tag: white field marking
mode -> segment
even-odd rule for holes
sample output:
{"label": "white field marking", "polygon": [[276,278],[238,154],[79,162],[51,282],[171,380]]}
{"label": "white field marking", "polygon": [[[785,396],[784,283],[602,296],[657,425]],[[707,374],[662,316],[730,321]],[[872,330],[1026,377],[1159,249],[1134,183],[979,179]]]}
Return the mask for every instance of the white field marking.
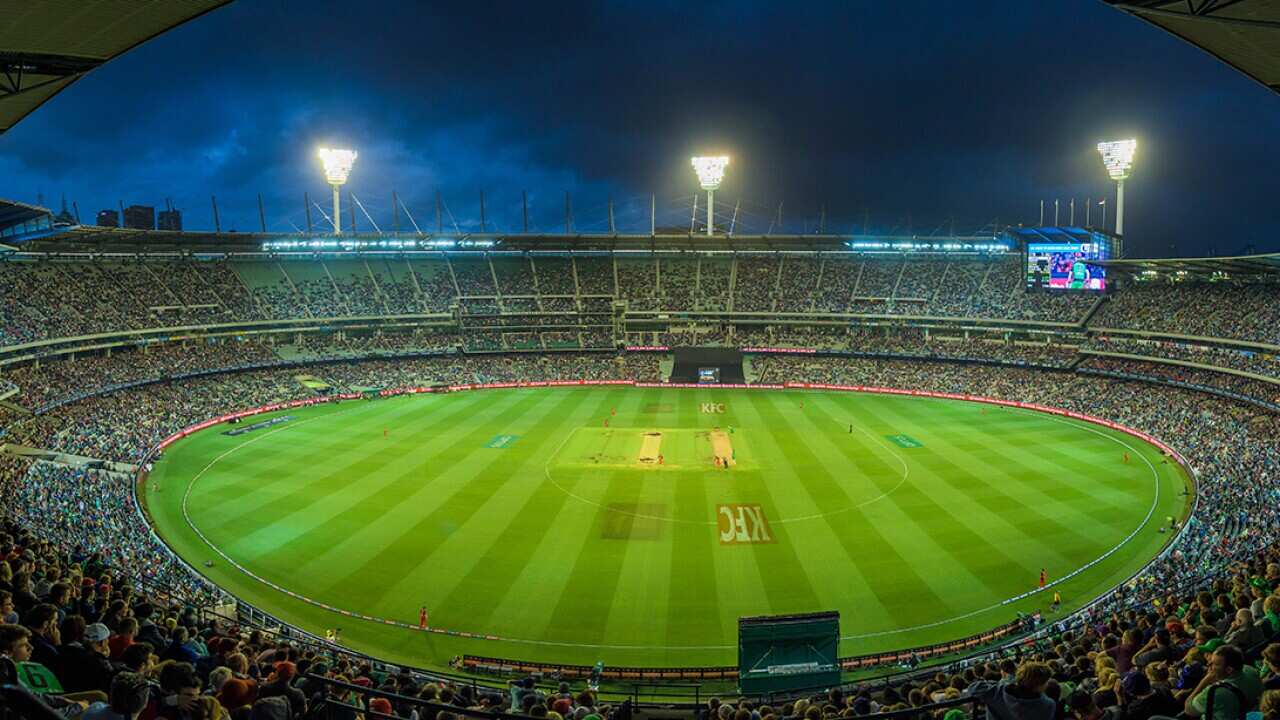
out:
{"label": "white field marking", "polygon": [[1038,411],[1014,408],[1043,415],[1054,421],[1093,433],[1119,444],[1132,451],[1143,460],[1151,471],[1155,482],[1155,492],[1152,504],[1142,522],[1115,546],[1093,560],[1045,585],[1045,588],[1038,588],[973,611],[950,618],[919,625],[876,632],[841,636],[841,640],[860,639],[879,637],[935,627],[970,618],[1036,594],[1067,581],[1106,559],[1119,550],[1137,535],[1148,524],[1158,505],[1160,494],[1160,477],[1158,471],[1146,456],[1124,440],[1098,430],[1085,421],[1075,422],[1065,419],[1047,415]]}
{"label": "white field marking", "polygon": [[[1160,477],[1155,467],[1147,457],[1127,442],[1092,427],[1090,423],[1054,417],[1031,409],[1011,408],[1046,416],[1052,420],[1097,434],[1125,447],[1141,457],[1155,478],[1155,498],[1142,523],[1118,544],[1094,560],[1040,588],[958,616],[919,625],[876,632],[840,636],[842,640],[865,639],[909,632],[937,627],[973,617],[1055,586],[1077,575],[1107,558],[1126,544],[1146,526],[1158,505]],[[360,409],[352,408],[296,422],[249,439],[217,456],[191,479],[183,498],[182,511],[188,526],[216,553],[247,577],[296,599],[331,612],[377,622],[387,622],[413,630],[417,626],[365,616],[329,606],[302,595],[290,592],[256,575],[232,559],[204,535],[192,522],[188,512],[187,501],[194,483],[223,458],[244,447],[279,432],[327,417]],[[492,636],[501,641],[527,645],[622,650],[642,650],[691,651],[733,649],[736,645],[671,646],[667,645],[622,645],[552,641]],[[551,477],[549,465],[576,431],[568,433],[544,465],[544,472],[551,483],[567,495],[600,508],[600,504],[567,491]],[[904,464],[904,477],[898,486],[863,504],[878,501],[905,482],[908,467],[895,450],[885,447]],[[635,514],[636,517],[692,524],[715,524]],[[430,628],[429,632],[448,633],[453,631],[442,628]],[[878,443],[883,442],[859,426],[859,429]],[[796,521],[803,518],[792,518],[776,522]]]}
{"label": "white field marking", "polygon": [[[809,515],[770,520],[770,524],[783,524],[814,520],[843,513],[869,505],[883,499],[901,487],[907,480],[909,473],[909,467],[906,461],[899,453],[856,423],[856,428],[886,449],[890,454],[902,464],[903,472],[902,477],[895,486],[873,498],[833,510]],[[544,464],[544,473],[548,481],[568,497],[598,508],[606,508],[603,504],[572,492],[557,482],[550,471],[551,461],[555,459],[569,439],[577,431],[576,427],[573,432],[569,433]],[[640,519],[654,520],[680,524],[716,526],[719,520],[703,521],[659,516],[620,510],[610,507],[610,512],[629,516]]]}

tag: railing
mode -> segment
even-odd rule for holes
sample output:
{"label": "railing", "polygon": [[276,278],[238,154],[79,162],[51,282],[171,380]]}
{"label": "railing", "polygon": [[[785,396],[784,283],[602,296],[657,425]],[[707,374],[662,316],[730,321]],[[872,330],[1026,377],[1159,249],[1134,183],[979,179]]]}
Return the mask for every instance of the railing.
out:
{"label": "railing", "polygon": [[[326,714],[336,719],[348,720],[351,712],[362,713],[367,716],[396,719],[401,715],[373,712],[368,709],[371,699],[384,698],[395,708],[416,710],[420,715],[433,716],[437,713],[446,712],[462,717],[507,720],[526,720],[531,716],[518,713],[473,708],[436,702],[345,682],[324,676],[309,674],[306,678],[325,687],[325,708],[336,712]],[[631,701],[625,700],[610,714],[611,720],[628,720],[631,715]],[[477,705],[483,700],[476,693],[465,700]],[[493,695],[491,690],[485,695]]]}

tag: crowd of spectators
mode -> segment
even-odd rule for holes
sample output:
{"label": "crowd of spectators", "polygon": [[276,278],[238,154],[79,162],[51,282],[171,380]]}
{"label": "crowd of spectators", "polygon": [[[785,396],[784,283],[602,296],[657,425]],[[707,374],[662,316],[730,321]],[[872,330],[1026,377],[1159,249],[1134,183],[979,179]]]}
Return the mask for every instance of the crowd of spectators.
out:
{"label": "crowd of spectators", "polygon": [[1174,283],[1149,281],[1133,283],[1112,296],[1091,321],[1091,327],[1174,333],[1183,335],[1234,339],[1280,346],[1280,287],[1274,281],[1241,284],[1222,282],[1211,283],[1190,281]]}
{"label": "crowd of spectators", "polygon": [[[148,449],[172,433],[200,421],[238,409],[315,396],[316,391],[299,380],[299,368],[268,368],[161,382],[86,397],[7,423],[5,441],[91,458],[130,463],[139,462]],[[524,382],[533,380],[624,379],[658,382],[658,360],[654,355],[624,359],[613,353],[563,353],[527,355],[408,357],[382,360],[338,362],[307,368],[308,372],[328,382],[333,393],[369,388],[393,388],[460,383]],[[129,355],[101,359],[100,368],[109,375],[127,372],[109,363],[130,364]],[[40,397],[56,392],[31,386]]]}
{"label": "crowd of spectators", "polygon": [[1208,388],[1256,399],[1280,407],[1280,384],[1263,381],[1243,376],[1165,363],[1141,361],[1107,356],[1090,356],[1080,365],[1081,369],[1118,373],[1163,381],[1183,383],[1202,388]]}
{"label": "crowd of spectators", "polygon": [[[746,256],[728,258],[526,259],[330,263],[291,273],[280,264],[219,262],[0,262],[0,345],[113,330],[224,321],[441,311],[458,302],[480,328],[439,334],[421,330],[297,336],[289,346],[296,357],[336,361],[305,369],[336,392],[433,384],[617,378],[659,381],[657,354],[551,353],[382,358],[356,361],[349,358],[458,347],[476,351],[613,346],[612,327],[535,331],[495,316],[510,312],[607,312],[615,291],[634,309],[732,309],[742,311],[931,314],[1077,323],[1101,301],[1090,326],[1162,331],[1280,344],[1280,296],[1274,285],[1138,284],[1109,298],[1024,293],[1021,268],[1010,258],[967,259]],[[911,360],[759,355],[753,372],[762,382],[800,381],[934,390],[1033,402],[1085,412],[1148,432],[1181,450],[1198,475],[1198,510],[1170,552],[1086,614],[1056,623],[1014,658],[978,663],[893,687],[837,693],[772,708],[717,705],[716,718],[823,717],[918,707],[965,694],[983,699],[994,718],[1139,720],[1180,711],[1194,718],[1207,678],[1251,685],[1245,701],[1280,719],[1280,697],[1255,694],[1243,664],[1264,665],[1268,690],[1280,691],[1280,646],[1260,649],[1280,631],[1280,442],[1280,419],[1256,406],[1194,390],[1202,387],[1280,404],[1277,384],[1179,365],[1089,355],[1078,373],[940,362],[971,359],[1067,368],[1079,359],[1077,348],[989,335],[895,327],[693,323],[626,335],[629,344],[817,347],[918,358]],[[72,693],[53,704],[146,697],[146,704],[176,699],[185,712],[200,703],[246,717],[271,696],[283,697],[296,716],[324,698],[324,691],[298,678],[307,670],[465,707],[514,708],[547,715],[607,714],[590,695],[558,699],[531,692],[497,699],[392,674],[201,619],[192,609],[219,596],[159,546],[133,504],[131,477],[84,463],[22,460],[0,454],[0,494],[5,518],[0,551],[0,673],[27,637],[9,621],[22,621],[39,655]],[[157,442],[183,427],[231,410],[315,395],[277,346],[256,340],[226,339],[131,348],[6,370],[0,388],[15,386],[29,417],[0,408],[5,441],[101,460],[138,464]],[[1114,338],[1094,337],[1089,348],[1201,362],[1275,376],[1274,359],[1204,346]],[[1027,702],[1040,705],[1043,715],[1003,715],[995,708]],[[188,374],[265,365],[269,367],[196,377]],[[143,590],[166,587],[163,598]]]}
{"label": "crowd of spectators", "polygon": [[[857,688],[770,707],[748,706],[763,718],[850,716],[916,707],[964,696],[980,698],[997,717],[1094,720],[1100,711],[1115,720],[1145,720],[1153,715],[1204,712],[1203,689],[1218,679],[1242,684],[1249,707],[1268,706],[1260,690],[1280,687],[1280,647],[1262,649],[1280,630],[1280,553],[1275,548],[1279,531],[1280,421],[1276,415],[1195,391],[1072,373],[928,362],[767,355],[756,360],[773,379],[925,389],[1035,402],[1078,410],[1151,433],[1178,447],[1198,474],[1198,509],[1170,552],[1085,615],[1055,622],[1013,656],[959,666],[889,687]],[[132,506],[129,477],[94,469],[6,458],[0,462],[0,491],[9,520],[0,553],[18,568],[0,569],[0,588],[22,603],[13,611],[41,641],[33,643],[70,692],[111,693],[129,644],[150,644],[132,670],[156,680],[154,692],[209,697],[233,715],[267,694],[277,694],[303,712],[319,699],[297,676],[309,669],[366,687],[382,687],[469,707],[515,707],[538,714],[595,706],[594,698],[571,697],[569,706],[533,691],[511,698],[462,698],[461,688],[427,687],[407,674],[386,675],[303,647],[285,646],[199,618],[192,608],[217,595],[165,556]],[[69,405],[54,425],[73,424],[95,434],[115,422],[135,429],[104,444],[129,460],[174,429],[234,406],[299,396],[303,389],[279,383],[278,371],[254,371],[141,388]],[[331,366],[334,385],[392,386],[422,381],[424,374],[479,382],[621,376],[656,379],[656,357],[648,354],[549,354],[339,363]],[[1042,715],[1000,715],[1002,703],[1042,703]],[[715,717],[737,716],[744,706],[721,702],[710,708]],[[177,595],[146,599],[137,588],[164,586]],[[83,653],[105,643],[108,663]],[[46,620],[45,604],[53,605],[58,624]],[[1257,663],[1266,669],[1263,681],[1249,668]],[[1224,695],[1215,699],[1221,709],[1234,701]],[[50,634],[54,625],[65,628],[61,639]],[[98,413],[111,419],[95,424]]]}
{"label": "crowd of spectators", "polygon": [[[158,586],[134,574],[146,559],[99,553],[89,546],[78,546],[81,536],[63,536],[51,543],[43,519],[19,509],[19,515],[0,516],[0,683],[15,684],[38,668],[44,684],[5,693],[6,705],[0,711],[4,718],[114,720],[161,718],[168,720],[290,720],[374,717],[373,713],[440,720],[455,720],[464,713],[481,714],[508,711],[563,720],[608,720],[614,710],[583,685],[539,689],[521,681],[505,691],[450,681],[370,662],[325,643],[290,640],[211,612],[195,599],[156,590]],[[0,465],[0,483],[10,485],[10,468]]]}
{"label": "crowd of spectators", "polygon": [[1270,377],[1280,380],[1280,358],[1277,354],[1183,341],[1151,340],[1114,335],[1099,335],[1092,337],[1085,347],[1092,350],[1180,360],[1205,365],[1228,368]]}
{"label": "crowd of spectators", "polygon": [[496,257],[476,256],[410,260],[202,261],[9,261],[0,265],[0,346],[120,330],[248,321],[443,313],[456,303],[469,318],[525,313],[611,312],[612,294],[636,311],[681,310],[797,313],[852,312],[877,315],[976,318],[1077,324],[1099,303],[1090,327],[1161,331],[1280,344],[1280,296],[1275,283],[1132,283],[1104,301],[1091,294],[1028,293],[1018,254],[975,257],[742,254],[734,257]]}

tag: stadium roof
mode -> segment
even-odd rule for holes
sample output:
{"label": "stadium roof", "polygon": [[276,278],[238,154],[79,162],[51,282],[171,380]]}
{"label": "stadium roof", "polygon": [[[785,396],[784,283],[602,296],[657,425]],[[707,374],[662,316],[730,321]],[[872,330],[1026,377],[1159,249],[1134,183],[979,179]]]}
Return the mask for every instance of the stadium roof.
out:
{"label": "stadium roof", "polygon": [[1273,0],[1103,0],[1112,6],[1139,18],[1197,46],[1276,92],[1280,92],[1280,3]]}
{"label": "stadium roof", "polygon": [[1100,261],[1093,263],[1134,275],[1152,272],[1161,275],[1170,275],[1181,273],[1197,277],[1208,277],[1216,275],[1243,277],[1270,275],[1280,277],[1280,253],[1214,258],[1185,258],[1120,260]]}
{"label": "stadium roof", "polygon": [[49,209],[14,201],[0,199],[0,251],[16,249],[16,244],[53,233],[55,229],[53,213]]}
{"label": "stadium roof", "polygon": [[229,4],[232,0],[31,0],[27,2],[0,2],[0,134],[6,131],[53,96],[90,71],[153,37],[214,9]]}

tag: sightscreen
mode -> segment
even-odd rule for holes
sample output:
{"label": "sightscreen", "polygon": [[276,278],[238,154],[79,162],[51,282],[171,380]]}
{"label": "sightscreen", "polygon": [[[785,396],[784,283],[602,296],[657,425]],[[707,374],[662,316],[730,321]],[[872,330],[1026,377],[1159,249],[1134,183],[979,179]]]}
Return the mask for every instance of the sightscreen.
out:
{"label": "sightscreen", "polygon": [[1089,261],[1110,259],[1107,244],[1086,242],[1078,243],[1057,242],[1053,243],[1028,243],[1026,247],[1027,267],[1027,290],[1064,291],[1091,291],[1100,292],[1106,290],[1105,268],[1097,265],[1088,265]]}

